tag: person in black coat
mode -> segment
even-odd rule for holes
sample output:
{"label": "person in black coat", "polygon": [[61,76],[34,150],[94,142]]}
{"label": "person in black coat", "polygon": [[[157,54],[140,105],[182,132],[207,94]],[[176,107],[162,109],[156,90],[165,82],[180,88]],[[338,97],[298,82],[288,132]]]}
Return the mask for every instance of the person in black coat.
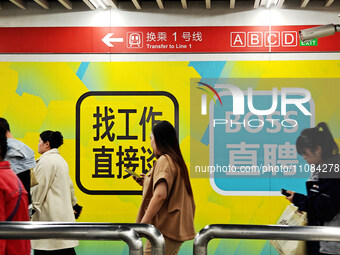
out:
{"label": "person in black coat", "polygon": [[[297,151],[307,162],[312,176],[306,181],[307,195],[296,193],[292,191],[286,191],[291,195],[286,198],[301,210],[307,212],[308,225],[313,226],[340,226],[340,157],[338,147],[326,123],[322,122],[313,128],[308,128],[302,131],[296,142]],[[323,241],[319,242],[307,242],[307,255],[333,254],[340,254],[340,242],[327,242]]]}

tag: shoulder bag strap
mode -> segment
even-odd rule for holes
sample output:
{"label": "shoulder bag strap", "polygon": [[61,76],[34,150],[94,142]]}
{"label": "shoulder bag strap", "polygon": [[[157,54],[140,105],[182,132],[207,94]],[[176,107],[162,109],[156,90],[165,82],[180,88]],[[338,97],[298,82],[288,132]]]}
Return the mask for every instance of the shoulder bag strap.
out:
{"label": "shoulder bag strap", "polygon": [[19,208],[20,203],[22,194],[22,189],[20,181],[20,180],[17,176],[19,188],[19,196],[16,204],[14,209],[10,215],[6,220],[7,221],[12,221],[16,213]]}

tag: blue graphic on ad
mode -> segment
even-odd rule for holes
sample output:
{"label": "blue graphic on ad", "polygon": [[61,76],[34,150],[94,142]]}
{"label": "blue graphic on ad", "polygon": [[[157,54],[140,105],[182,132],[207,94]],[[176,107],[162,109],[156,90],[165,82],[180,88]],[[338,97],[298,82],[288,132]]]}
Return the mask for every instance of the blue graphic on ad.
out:
{"label": "blue graphic on ad", "polygon": [[[314,125],[314,105],[312,99],[303,105],[312,115],[305,115],[295,104],[287,104],[287,112],[285,116],[281,115],[281,94],[277,98],[278,105],[275,112],[269,115],[254,115],[248,107],[248,95],[244,95],[244,115],[233,115],[233,98],[228,92],[220,93],[222,103],[210,103],[210,166],[214,166],[213,180],[219,193],[244,191],[248,192],[264,192],[279,191],[283,188],[296,191],[305,194],[305,182],[310,176],[309,167],[302,157],[296,151],[295,143],[302,130]],[[254,109],[265,110],[271,108],[273,101],[272,91],[256,91],[252,97]],[[289,99],[301,99],[300,95],[289,95]]]}

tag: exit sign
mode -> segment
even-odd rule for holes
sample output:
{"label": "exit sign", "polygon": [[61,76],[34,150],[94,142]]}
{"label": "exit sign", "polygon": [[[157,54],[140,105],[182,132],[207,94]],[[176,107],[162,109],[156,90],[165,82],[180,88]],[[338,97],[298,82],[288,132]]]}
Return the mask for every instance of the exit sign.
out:
{"label": "exit sign", "polygon": [[318,44],[318,43],[317,39],[314,39],[310,40],[306,42],[304,42],[300,41],[300,46],[317,46]]}

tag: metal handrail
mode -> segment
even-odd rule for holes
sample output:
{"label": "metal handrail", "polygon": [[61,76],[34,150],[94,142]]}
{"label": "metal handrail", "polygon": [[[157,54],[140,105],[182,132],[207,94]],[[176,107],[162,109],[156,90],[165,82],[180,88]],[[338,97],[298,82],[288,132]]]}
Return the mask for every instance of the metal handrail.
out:
{"label": "metal handrail", "polygon": [[[21,222],[21,225],[25,225],[44,226],[48,225],[49,226],[71,226],[75,225],[80,226],[89,226],[87,227],[95,226],[99,226],[103,228],[118,226],[122,226],[127,227],[132,229],[141,237],[147,238],[151,242],[152,255],[160,255],[165,254],[165,243],[164,238],[160,231],[152,225],[150,224],[125,223],[105,223],[83,222],[72,223],[58,222]],[[4,222],[3,225],[9,224],[13,224],[13,222]]]}
{"label": "metal handrail", "polygon": [[123,226],[115,225],[117,226],[107,226],[107,227],[91,225],[77,225],[77,223],[66,223],[62,225],[54,225],[44,224],[44,222],[40,222],[40,224],[26,224],[30,222],[0,222],[0,239],[51,239],[49,238],[57,239],[80,240],[123,240],[129,245],[129,255],[143,255],[143,245],[141,240],[136,232],[130,228]]}
{"label": "metal handrail", "polygon": [[212,225],[208,225],[197,234],[194,241],[193,254],[196,255],[206,255],[208,242],[212,239],[217,238],[249,239],[279,240],[293,240],[316,241],[340,241],[340,227],[330,227],[304,226],[305,227],[296,226],[250,225],[214,224]]}

